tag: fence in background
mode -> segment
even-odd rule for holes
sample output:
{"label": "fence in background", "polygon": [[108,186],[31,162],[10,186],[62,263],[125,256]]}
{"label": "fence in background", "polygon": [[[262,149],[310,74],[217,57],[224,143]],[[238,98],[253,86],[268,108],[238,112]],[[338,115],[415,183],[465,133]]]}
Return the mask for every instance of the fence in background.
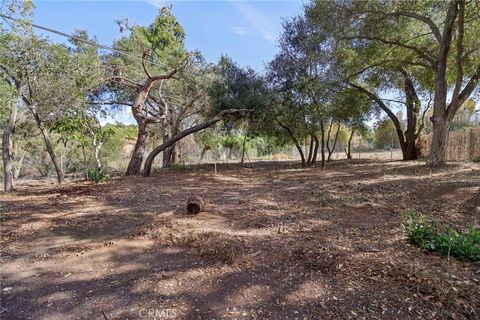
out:
{"label": "fence in background", "polygon": [[[475,161],[480,161],[480,128],[472,128],[467,131],[458,131],[450,132],[447,148],[447,160],[454,161],[466,161],[470,160]],[[420,139],[421,150],[421,154],[424,158],[429,156],[431,147],[432,134],[424,136]]]}

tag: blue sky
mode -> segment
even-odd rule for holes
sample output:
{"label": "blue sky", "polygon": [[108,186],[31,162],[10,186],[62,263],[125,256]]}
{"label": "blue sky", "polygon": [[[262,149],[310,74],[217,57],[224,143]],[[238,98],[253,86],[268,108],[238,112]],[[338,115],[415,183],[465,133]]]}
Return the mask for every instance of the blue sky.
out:
{"label": "blue sky", "polygon": [[[70,34],[77,30],[87,30],[91,36],[95,35],[100,43],[106,45],[111,45],[121,34],[115,21],[128,18],[130,23],[141,25],[147,25],[151,23],[161,7],[172,3],[174,14],[186,30],[186,45],[189,50],[200,50],[208,62],[216,62],[223,53],[230,56],[241,65],[246,65],[250,66],[258,71],[262,71],[266,62],[270,60],[278,50],[276,41],[282,29],[282,20],[302,13],[303,1],[288,0],[276,1],[166,1],[159,0],[131,1],[114,0],[104,1],[56,1],[36,0],[33,18],[36,24],[54,29]],[[125,123],[135,123],[129,108],[125,108],[113,116],[103,120],[102,123],[119,121]],[[37,32],[48,36],[53,42],[66,42],[66,38],[37,30]]]}
{"label": "blue sky", "polygon": [[[76,29],[88,30],[91,35],[96,35],[100,43],[108,45],[112,44],[113,40],[121,37],[115,20],[128,18],[130,22],[141,25],[147,25],[152,22],[159,8],[173,2],[173,10],[177,18],[186,29],[186,45],[189,50],[200,50],[208,61],[216,62],[222,53],[228,55],[242,65],[248,65],[259,71],[263,69],[264,64],[271,59],[277,50],[276,40],[282,30],[282,19],[291,17],[302,12],[302,1],[164,1],[160,0],[130,1],[41,1],[35,1],[36,6],[34,17],[35,23],[65,32],[70,34]],[[65,42],[60,36],[48,35],[52,40]]]}

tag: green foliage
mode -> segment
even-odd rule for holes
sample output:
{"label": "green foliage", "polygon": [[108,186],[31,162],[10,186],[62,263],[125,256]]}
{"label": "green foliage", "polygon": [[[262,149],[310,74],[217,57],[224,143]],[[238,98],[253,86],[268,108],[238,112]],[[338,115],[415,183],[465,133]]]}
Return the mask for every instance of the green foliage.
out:
{"label": "green foliage", "polygon": [[435,221],[429,221],[425,216],[421,215],[417,217],[416,211],[412,209],[408,209],[407,214],[407,219],[403,226],[404,230],[411,242],[417,245],[422,248],[426,249],[433,250],[432,244],[434,240],[435,236],[437,232],[437,226]]}
{"label": "green foliage", "polygon": [[184,163],[171,163],[168,168],[169,169],[176,172],[181,172],[186,171],[187,168]]}
{"label": "green foliage", "polygon": [[242,149],[244,138],[244,136],[239,134],[229,134],[222,136],[219,140],[219,144],[225,148],[232,150],[237,150],[237,151]]}
{"label": "green foliage", "polygon": [[412,243],[427,251],[434,251],[444,256],[451,256],[463,260],[480,261],[480,228],[472,226],[466,232],[460,231],[451,227],[447,226],[440,228],[435,220],[428,220],[424,215],[417,215],[414,209],[409,209],[406,222],[403,224],[403,228],[409,239]]}
{"label": "green foliage", "polygon": [[255,110],[266,103],[267,95],[267,89],[263,80],[253,69],[239,67],[233,60],[226,56],[222,56],[219,62],[214,69],[215,75],[215,79],[209,89],[209,95],[214,113],[227,109],[248,109]]}
{"label": "green foliage", "polygon": [[[118,49],[136,56],[140,56],[143,54],[146,60],[152,62],[152,64],[147,63],[148,68],[152,74],[162,73],[179,63],[179,61],[185,58],[187,54],[184,44],[185,38],[185,33],[183,28],[173,14],[170,7],[165,7],[160,9],[154,21],[148,26],[130,25],[128,20],[117,21],[121,32],[126,32],[125,36],[115,42],[114,46]],[[123,55],[113,54],[109,55],[109,60],[115,67],[115,72],[131,79],[145,79],[145,73],[139,61]],[[120,96],[127,96],[133,94],[128,90],[121,89],[116,93]],[[116,88],[114,84],[112,88]]]}
{"label": "green foliage", "polygon": [[54,122],[50,127],[50,130],[63,135],[58,139],[66,145],[70,141],[77,142],[82,147],[87,147],[93,142],[90,140],[94,139],[95,143],[103,143],[108,140],[110,136],[114,134],[114,130],[110,127],[102,127],[98,122],[97,118],[93,116],[88,116],[82,112],[76,114],[63,117]]}
{"label": "green foliage", "polygon": [[375,146],[380,149],[393,148],[399,148],[399,141],[397,135],[396,129],[393,123],[390,119],[386,119],[379,121],[376,125],[374,129],[374,138]]}
{"label": "green foliage", "polygon": [[105,181],[109,179],[109,175],[104,172],[103,168],[95,168],[97,169],[89,170],[87,171],[86,176],[87,179],[96,183],[104,182]]}

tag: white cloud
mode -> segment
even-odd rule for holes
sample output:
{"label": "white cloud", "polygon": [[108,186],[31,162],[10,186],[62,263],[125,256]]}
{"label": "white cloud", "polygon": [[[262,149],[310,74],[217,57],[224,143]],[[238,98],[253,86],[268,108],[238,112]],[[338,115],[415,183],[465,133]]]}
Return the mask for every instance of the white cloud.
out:
{"label": "white cloud", "polygon": [[167,1],[163,0],[143,0],[153,6],[159,8],[163,8],[166,4],[167,6]]}
{"label": "white cloud", "polygon": [[240,36],[246,36],[247,34],[247,32],[245,28],[241,26],[237,26],[230,29],[230,30],[236,34]]}
{"label": "white cloud", "polygon": [[260,33],[261,37],[271,42],[275,42],[275,27],[271,21],[260,11],[251,4],[246,2],[240,1],[233,1],[232,3],[251,24],[254,29]]}

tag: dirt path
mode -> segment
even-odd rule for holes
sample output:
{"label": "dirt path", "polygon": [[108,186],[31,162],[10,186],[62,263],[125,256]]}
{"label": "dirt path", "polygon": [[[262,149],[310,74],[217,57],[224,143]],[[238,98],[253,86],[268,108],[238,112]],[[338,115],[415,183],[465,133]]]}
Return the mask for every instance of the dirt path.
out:
{"label": "dirt path", "polygon": [[[452,165],[446,169],[432,172],[419,163],[356,161],[337,161],[325,169],[315,168],[301,169],[294,163],[255,163],[254,169],[231,165],[221,166],[216,176],[207,165],[180,172],[163,172],[149,178],[120,178],[98,185],[74,181],[60,189],[47,185],[21,185],[14,195],[0,194],[1,205],[2,285],[0,319],[361,319],[479,319],[480,312],[480,265],[447,260],[421,251],[407,242],[400,227],[408,207],[463,228],[469,225],[480,225],[480,166],[472,164]],[[195,216],[186,216],[184,205],[190,194],[202,194],[207,201],[207,211]]]}

